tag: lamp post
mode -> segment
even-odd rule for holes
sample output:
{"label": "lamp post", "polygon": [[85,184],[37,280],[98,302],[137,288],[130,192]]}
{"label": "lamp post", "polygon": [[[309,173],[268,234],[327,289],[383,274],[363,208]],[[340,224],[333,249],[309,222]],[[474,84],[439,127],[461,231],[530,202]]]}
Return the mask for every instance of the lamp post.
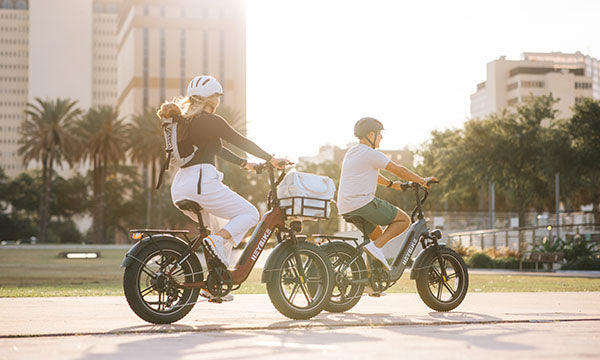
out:
{"label": "lamp post", "polygon": [[494,229],[495,219],[495,185],[493,181],[489,183],[489,194],[490,198],[489,203],[489,211],[490,229]]}
{"label": "lamp post", "polygon": [[557,238],[560,237],[560,211],[559,190],[559,173],[558,171],[555,175],[555,201],[556,221],[556,228]]}

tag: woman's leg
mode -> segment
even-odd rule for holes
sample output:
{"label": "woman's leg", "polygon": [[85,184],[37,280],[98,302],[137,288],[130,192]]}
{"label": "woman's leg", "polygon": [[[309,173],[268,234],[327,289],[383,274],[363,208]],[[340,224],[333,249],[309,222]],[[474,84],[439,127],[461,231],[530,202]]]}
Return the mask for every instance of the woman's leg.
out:
{"label": "woman's leg", "polygon": [[224,185],[219,190],[208,194],[203,194],[198,197],[199,203],[206,211],[215,216],[230,220],[217,234],[230,241],[236,246],[242,241],[243,237],[247,232],[251,228],[259,221],[259,214],[256,208],[248,201]]}

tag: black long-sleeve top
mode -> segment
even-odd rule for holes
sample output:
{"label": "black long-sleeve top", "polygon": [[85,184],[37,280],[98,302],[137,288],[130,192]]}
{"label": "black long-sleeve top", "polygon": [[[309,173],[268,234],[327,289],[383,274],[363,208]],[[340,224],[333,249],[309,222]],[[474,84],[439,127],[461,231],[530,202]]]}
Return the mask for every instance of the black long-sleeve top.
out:
{"label": "black long-sleeve top", "polygon": [[189,156],[193,151],[193,144],[198,148],[192,160],[182,167],[187,167],[198,164],[205,163],[215,165],[215,156],[219,156],[225,160],[241,166],[244,160],[226,148],[222,146],[222,139],[249,153],[267,161],[273,157],[253,142],[242,135],[230,126],[225,119],[218,115],[203,112],[195,116],[186,130],[186,134],[178,135],[178,147],[181,157]]}

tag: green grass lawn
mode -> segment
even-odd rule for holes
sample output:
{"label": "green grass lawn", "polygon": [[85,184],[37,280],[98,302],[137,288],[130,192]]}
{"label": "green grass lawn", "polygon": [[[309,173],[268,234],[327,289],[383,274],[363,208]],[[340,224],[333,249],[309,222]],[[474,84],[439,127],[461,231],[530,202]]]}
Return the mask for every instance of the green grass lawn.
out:
{"label": "green grass lawn", "polygon": [[[123,295],[122,286],[123,269],[119,266],[126,252],[125,250],[101,250],[101,259],[75,260],[59,258],[58,253],[65,250],[7,249],[0,249],[0,297],[77,296]],[[510,292],[571,291],[600,291],[600,279],[560,277],[540,277],[505,275],[470,275],[469,292]],[[265,285],[260,283],[261,269],[254,269],[246,282],[235,293],[266,293]],[[388,292],[410,293],[416,292],[415,283],[409,279],[409,273],[405,274]]]}

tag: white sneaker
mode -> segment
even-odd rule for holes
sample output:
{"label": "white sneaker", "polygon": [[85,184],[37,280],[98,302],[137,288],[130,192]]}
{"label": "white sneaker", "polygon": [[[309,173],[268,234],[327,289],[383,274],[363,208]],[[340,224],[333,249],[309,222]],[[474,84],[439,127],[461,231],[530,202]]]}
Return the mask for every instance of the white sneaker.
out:
{"label": "white sneaker", "polygon": [[368,244],[364,246],[364,250],[370,255],[383,264],[384,266],[388,271],[388,273],[391,269],[385,257],[381,248],[375,246],[374,242],[369,242]]}
{"label": "white sneaker", "polygon": [[200,294],[201,296],[210,300],[215,300],[219,299],[224,302],[233,301],[234,298],[232,294],[229,294],[223,297],[219,298],[212,295],[209,291],[205,289],[201,289]]}
{"label": "white sneaker", "polygon": [[372,297],[380,297],[385,296],[388,294],[384,291],[378,292],[373,289],[370,285],[365,285],[364,289],[364,293],[365,293]]}
{"label": "white sneaker", "polygon": [[218,235],[211,234],[202,240],[205,247],[211,254],[211,255],[217,259],[226,267],[228,267],[228,260],[224,246],[226,240],[222,237]]}

